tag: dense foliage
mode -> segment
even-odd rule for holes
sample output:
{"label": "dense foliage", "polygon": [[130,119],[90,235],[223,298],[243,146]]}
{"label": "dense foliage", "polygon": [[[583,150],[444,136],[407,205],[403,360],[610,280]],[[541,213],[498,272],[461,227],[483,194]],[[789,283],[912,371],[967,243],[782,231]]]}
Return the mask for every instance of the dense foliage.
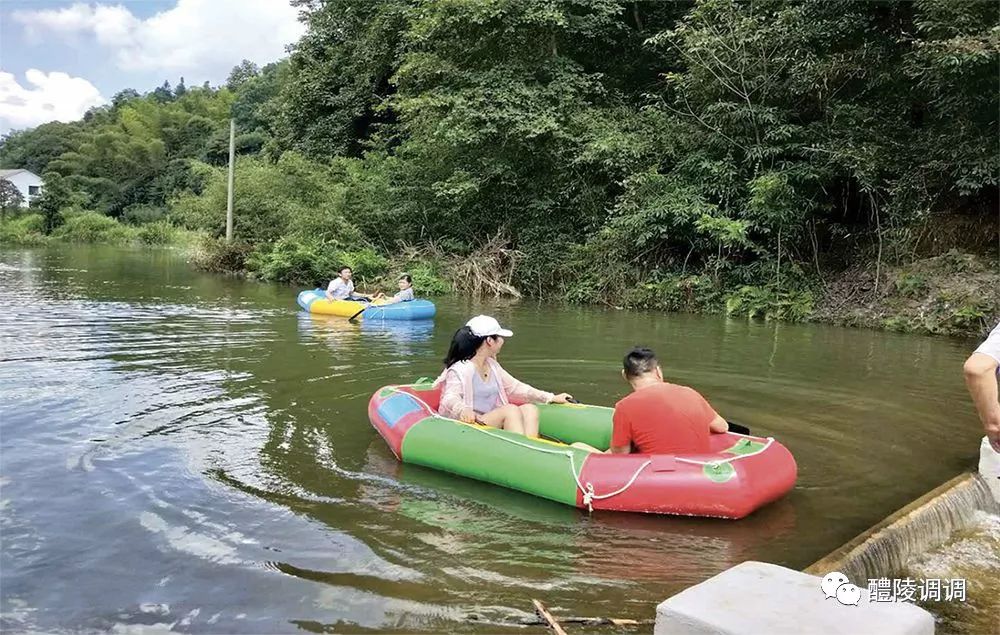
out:
{"label": "dense foliage", "polygon": [[[998,173],[1000,26],[994,0],[781,0],[672,2],[599,0],[295,0],[309,29],[286,60],[261,68],[244,61],[221,88],[160,87],[144,96],[128,90],[75,124],[51,123],[7,136],[0,151],[0,164],[50,174],[59,191],[40,202],[47,230],[56,229],[61,208],[91,209],[134,224],[163,219],[219,237],[224,232],[228,117],[238,121],[236,245],[214,244],[219,261],[277,279],[310,282],[353,253],[394,256],[408,247],[447,256],[476,254],[489,245],[520,291],[590,301],[684,309],[718,309],[798,320],[810,313],[819,278],[863,261],[876,270],[876,292],[882,267],[952,248],[996,250]],[[926,240],[942,223],[965,228],[938,242]]]}

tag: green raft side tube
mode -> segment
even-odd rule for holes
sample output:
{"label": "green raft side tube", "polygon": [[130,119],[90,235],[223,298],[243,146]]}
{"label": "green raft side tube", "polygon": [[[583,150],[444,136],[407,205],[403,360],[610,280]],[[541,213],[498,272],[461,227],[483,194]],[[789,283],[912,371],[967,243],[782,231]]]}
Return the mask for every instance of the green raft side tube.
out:
{"label": "green raft side tube", "polygon": [[589,452],[559,444],[528,438],[521,435],[495,429],[487,429],[432,415],[420,421],[407,431],[402,443],[402,457],[404,461],[499,485],[573,506],[577,504],[577,479]]}
{"label": "green raft side tube", "polygon": [[566,443],[582,442],[603,451],[609,449],[613,425],[612,421],[613,409],[604,407],[582,404],[539,404],[539,431],[541,435]]}

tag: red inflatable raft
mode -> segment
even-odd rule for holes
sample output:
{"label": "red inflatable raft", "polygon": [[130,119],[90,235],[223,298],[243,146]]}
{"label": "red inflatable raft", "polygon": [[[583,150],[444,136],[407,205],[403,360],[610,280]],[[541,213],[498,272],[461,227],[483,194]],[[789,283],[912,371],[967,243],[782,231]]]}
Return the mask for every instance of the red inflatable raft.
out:
{"label": "red inflatable raft", "polygon": [[795,483],[797,470],[794,458],[784,446],[773,439],[729,433],[712,435],[710,453],[683,456],[630,454],[620,455],[592,453],[566,445],[578,440],[603,450],[610,445],[612,409],[580,404],[547,404],[539,406],[541,440],[443,417],[436,412],[441,392],[428,384],[383,387],[369,401],[369,419],[400,460],[496,484],[585,509],[717,517],[739,519],[787,493]]}

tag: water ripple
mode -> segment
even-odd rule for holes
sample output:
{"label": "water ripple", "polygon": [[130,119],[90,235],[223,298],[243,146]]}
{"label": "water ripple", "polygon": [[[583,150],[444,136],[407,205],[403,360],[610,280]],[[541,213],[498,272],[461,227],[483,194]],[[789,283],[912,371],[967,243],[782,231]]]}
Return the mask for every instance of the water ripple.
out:
{"label": "water ripple", "polygon": [[[701,317],[584,310],[525,303],[482,306],[442,298],[436,321],[410,324],[373,323],[305,315],[294,306],[294,290],[198,274],[170,252],[62,248],[0,252],[0,432],[3,454],[0,488],[0,629],[62,632],[164,629],[219,632],[354,631],[520,631],[536,596],[567,614],[646,618],[662,598],[747,558],[803,566],[963,467],[965,437],[975,446],[975,422],[954,415],[956,401],[965,398],[957,368],[965,349],[961,343],[810,326],[768,325]],[[398,462],[367,422],[367,401],[379,386],[436,375],[450,334],[474,312],[493,311],[517,333],[504,348],[504,364],[521,378],[546,389],[566,390],[589,402],[611,405],[626,391],[617,370],[624,349],[640,340],[660,350],[668,376],[705,392],[717,409],[787,443],[800,463],[800,483],[790,496],[738,523],[585,512],[503,489]]]}

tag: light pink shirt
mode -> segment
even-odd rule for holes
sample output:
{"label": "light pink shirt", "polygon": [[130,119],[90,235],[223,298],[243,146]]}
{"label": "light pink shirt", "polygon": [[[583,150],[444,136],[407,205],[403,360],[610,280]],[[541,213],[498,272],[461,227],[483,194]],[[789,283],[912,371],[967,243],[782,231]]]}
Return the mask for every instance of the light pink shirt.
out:
{"label": "light pink shirt", "polygon": [[[434,383],[435,387],[444,382],[438,411],[441,415],[454,419],[458,419],[464,407],[474,408],[473,378],[476,372],[474,364],[470,361],[462,361],[454,364],[441,373]],[[555,394],[540,390],[516,379],[504,370],[496,360],[489,358],[488,362],[492,376],[499,380],[499,398],[502,406],[511,403],[550,403]]]}

